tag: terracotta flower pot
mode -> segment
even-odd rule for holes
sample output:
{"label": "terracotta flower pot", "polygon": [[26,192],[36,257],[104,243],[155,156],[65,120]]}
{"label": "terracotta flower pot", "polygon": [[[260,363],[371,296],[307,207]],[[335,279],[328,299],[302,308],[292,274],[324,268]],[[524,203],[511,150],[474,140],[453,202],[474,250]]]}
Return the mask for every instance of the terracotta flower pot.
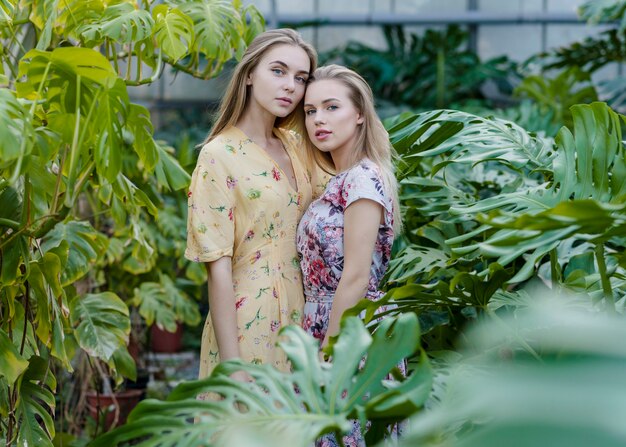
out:
{"label": "terracotta flower pot", "polygon": [[117,416],[117,420],[116,427],[125,423],[128,415],[143,397],[144,390],[138,389],[129,389],[115,392],[113,396],[110,395],[98,394],[94,391],[88,391],[86,395],[88,407],[93,418],[97,420],[100,414],[105,413],[104,429],[107,431],[111,428]]}
{"label": "terracotta flower pot", "polygon": [[151,331],[151,349],[153,352],[164,353],[170,353],[179,352],[182,348],[183,325],[178,322],[176,332],[172,333],[162,329],[158,328],[156,324],[152,325],[150,329]]}

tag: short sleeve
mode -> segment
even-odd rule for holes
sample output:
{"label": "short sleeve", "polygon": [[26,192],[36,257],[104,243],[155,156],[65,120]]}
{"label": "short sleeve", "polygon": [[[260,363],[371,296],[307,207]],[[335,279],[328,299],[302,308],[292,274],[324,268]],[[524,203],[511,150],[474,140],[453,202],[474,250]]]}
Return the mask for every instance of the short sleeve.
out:
{"label": "short sleeve", "polygon": [[385,210],[385,219],[389,224],[389,215],[391,211],[391,205],[384,191],[383,180],[379,170],[375,167],[362,163],[350,169],[345,178],[341,192],[345,204],[344,209],[359,199],[369,199],[382,205]]}
{"label": "short sleeve", "polygon": [[185,258],[198,262],[212,262],[224,256],[233,256],[235,223],[234,218],[235,202],[233,193],[229,185],[233,183],[233,178],[229,173],[226,162],[223,158],[226,152],[215,151],[215,146],[220,144],[218,138],[203,147],[199,155],[196,167],[192,175],[188,196],[187,242],[185,253]]}

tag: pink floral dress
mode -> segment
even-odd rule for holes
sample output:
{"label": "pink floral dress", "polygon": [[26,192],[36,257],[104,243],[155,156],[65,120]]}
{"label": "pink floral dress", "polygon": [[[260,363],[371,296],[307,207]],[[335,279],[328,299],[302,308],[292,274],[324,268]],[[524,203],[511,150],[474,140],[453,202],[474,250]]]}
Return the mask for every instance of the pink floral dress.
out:
{"label": "pink floral dress", "polygon": [[393,228],[393,214],[391,197],[385,194],[380,170],[371,160],[365,159],[353,167],[331,178],[324,193],[316,200],[312,202],[299,223],[297,234],[297,247],[301,257],[300,265],[303,279],[305,300],[303,328],[319,340],[323,340],[327,330],[332,302],[336,290],[343,270],[343,249],[344,211],[352,203],[361,199],[369,199],[381,204],[384,209],[384,224],[380,224],[371,266],[369,285],[366,297],[373,300],[379,299],[383,294],[378,288],[380,282],[387,269],[394,237]]}
{"label": "pink floral dress", "polygon": [[[300,264],[303,279],[305,299],[303,327],[309,334],[322,341],[327,333],[333,298],[343,271],[344,257],[343,245],[344,223],[344,211],[351,204],[360,199],[369,199],[381,204],[384,209],[384,223],[380,225],[371,265],[369,285],[366,297],[372,300],[378,300],[383,294],[378,288],[380,282],[388,267],[394,237],[393,226],[393,205],[391,197],[384,193],[381,171],[370,159],[364,159],[356,165],[330,179],[324,193],[316,200],[312,202],[299,223],[297,234],[297,247],[301,257]],[[358,421],[354,421],[351,433],[343,438],[344,445],[356,447],[365,445]],[[339,445],[333,434],[322,436],[316,443],[316,447],[333,447]],[[393,437],[397,437],[397,428],[393,428]]]}

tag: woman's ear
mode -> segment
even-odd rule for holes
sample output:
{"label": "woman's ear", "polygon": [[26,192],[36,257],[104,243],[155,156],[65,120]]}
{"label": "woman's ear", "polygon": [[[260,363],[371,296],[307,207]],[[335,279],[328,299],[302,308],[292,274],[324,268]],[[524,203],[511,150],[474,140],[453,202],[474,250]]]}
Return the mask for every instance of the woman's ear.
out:
{"label": "woman's ear", "polygon": [[364,118],[363,114],[359,112],[358,114],[357,121],[357,125],[362,125],[364,122]]}

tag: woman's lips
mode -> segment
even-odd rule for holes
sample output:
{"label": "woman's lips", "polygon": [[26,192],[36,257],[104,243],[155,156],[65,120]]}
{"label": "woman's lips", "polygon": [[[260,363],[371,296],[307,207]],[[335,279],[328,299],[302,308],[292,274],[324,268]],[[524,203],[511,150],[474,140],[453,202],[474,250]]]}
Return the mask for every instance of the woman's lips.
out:
{"label": "woman's lips", "polygon": [[289,106],[294,102],[289,98],[283,97],[282,97],[276,99],[282,104],[280,105]]}
{"label": "woman's lips", "polygon": [[315,132],[315,136],[318,141],[322,141],[326,139],[330,136],[332,132],[324,129],[320,129]]}

